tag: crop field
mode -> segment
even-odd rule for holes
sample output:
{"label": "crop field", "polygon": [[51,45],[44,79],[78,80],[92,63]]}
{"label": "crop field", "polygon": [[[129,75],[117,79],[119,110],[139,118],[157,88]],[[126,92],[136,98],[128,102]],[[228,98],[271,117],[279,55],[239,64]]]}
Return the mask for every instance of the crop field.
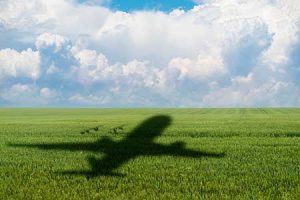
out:
{"label": "crop field", "polygon": [[264,109],[260,108],[252,109],[24,109],[2,108],[0,112],[0,199],[300,199],[300,109],[288,108]]}

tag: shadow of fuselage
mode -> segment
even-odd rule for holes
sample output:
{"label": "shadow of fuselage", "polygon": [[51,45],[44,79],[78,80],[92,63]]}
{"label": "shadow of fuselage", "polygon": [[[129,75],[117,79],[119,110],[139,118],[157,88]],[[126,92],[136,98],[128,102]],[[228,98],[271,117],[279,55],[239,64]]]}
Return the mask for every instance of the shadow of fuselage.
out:
{"label": "shadow of fuselage", "polygon": [[116,142],[107,137],[102,138],[94,142],[70,143],[39,144],[10,144],[10,146],[19,147],[28,147],[39,148],[47,150],[59,150],[80,151],[101,152],[105,154],[101,159],[97,159],[94,157],[89,157],[88,160],[92,169],[88,171],[65,171],[64,174],[80,174],[88,176],[97,176],[101,175],[112,176],[121,176],[121,174],[115,173],[114,170],[118,168],[130,160],[140,156],[159,156],[166,155],[188,157],[194,158],[207,157],[223,157],[224,153],[213,153],[190,150],[185,148],[185,144],[181,142],[176,142],[172,144],[168,145],[159,144],[154,142],[154,139],[162,134],[165,129],[171,124],[171,118],[167,116],[154,116],[144,121],[136,128],[124,139],[122,141]]}

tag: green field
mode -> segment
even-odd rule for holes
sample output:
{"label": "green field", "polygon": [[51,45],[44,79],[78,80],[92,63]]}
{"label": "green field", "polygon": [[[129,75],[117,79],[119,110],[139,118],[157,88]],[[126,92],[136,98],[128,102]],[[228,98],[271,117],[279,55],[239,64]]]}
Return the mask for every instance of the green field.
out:
{"label": "green field", "polygon": [[285,108],[271,109],[261,109],[256,109],[0,109],[0,199],[300,199],[300,109]]}

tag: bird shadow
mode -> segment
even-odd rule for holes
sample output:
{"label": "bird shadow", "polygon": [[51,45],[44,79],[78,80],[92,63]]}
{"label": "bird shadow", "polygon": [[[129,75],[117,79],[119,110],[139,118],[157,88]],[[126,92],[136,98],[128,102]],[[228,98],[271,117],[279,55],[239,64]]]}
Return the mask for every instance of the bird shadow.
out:
{"label": "bird shadow", "polygon": [[102,137],[94,142],[64,143],[29,144],[9,144],[9,146],[18,147],[38,148],[46,150],[56,150],[83,151],[99,153],[101,152],[105,154],[102,158],[98,159],[94,157],[88,157],[87,159],[90,165],[90,170],[84,171],[64,171],[59,173],[73,175],[83,175],[88,177],[103,176],[114,176],[121,177],[125,174],[116,173],[115,170],[127,163],[127,162],[140,156],[159,156],[168,155],[172,156],[196,158],[206,157],[221,158],[226,155],[223,153],[217,153],[202,151],[197,151],[185,148],[185,143],[181,142],[176,142],[169,145],[161,144],[154,142],[154,139],[162,134],[165,129],[170,125],[172,120],[169,116],[159,115],[158,116],[154,116],[144,121],[131,132],[129,133],[127,137],[120,141],[115,142],[110,137]]}

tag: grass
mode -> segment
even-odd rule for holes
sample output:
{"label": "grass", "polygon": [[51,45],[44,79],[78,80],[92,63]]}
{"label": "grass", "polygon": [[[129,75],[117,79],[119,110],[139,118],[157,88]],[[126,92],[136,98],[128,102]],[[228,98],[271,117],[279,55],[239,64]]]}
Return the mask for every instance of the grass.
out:
{"label": "grass", "polygon": [[[0,199],[300,199],[300,109],[286,108],[275,109],[0,109]],[[169,154],[159,154],[151,145],[147,147],[145,143],[149,139],[143,139],[144,135],[138,140],[132,140],[128,145],[114,146],[125,140],[145,120],[158,115],[164,115],[172,118],[172,123],[154,139],[156,145],[173,147]],[[109,147],[110,156],[109,166],[124,156],[130,156],[138,149],[141,154],[120,164],[111,171],[122,176],[104,173],[93,176],[84,174],[68,173],[63,172],[95,171],[101,170],[102,159],[106,154],[101,151],[102,147]],[[176,156],[186,150],[202,152],[202,156]],[[65,147],[58,149],[49,148],[61,144],[70,144],[75,145],[77,151],[70,151]],[[90,144],[95,144],[102,139],[111,137],[110,143],[99,143],[99,152],[97,146],[93,147],[92,151],[88,151]],[[93,168],[90,158],[97,160],[98,166]],[[207,156],[211,154],[225,156]],[[150,155],[142,155],[148,151]]]}

